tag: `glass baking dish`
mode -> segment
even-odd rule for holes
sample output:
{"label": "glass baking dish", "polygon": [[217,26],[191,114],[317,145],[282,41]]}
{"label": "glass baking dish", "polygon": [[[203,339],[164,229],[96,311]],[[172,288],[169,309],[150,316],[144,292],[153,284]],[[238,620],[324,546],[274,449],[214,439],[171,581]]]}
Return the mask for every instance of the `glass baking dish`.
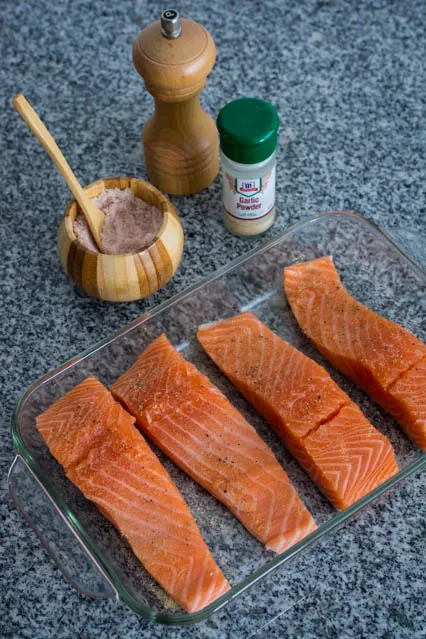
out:
{"label": "glass baking dish", "polygon": [[[9,474],[9,491],[16,504],[71,583],[81,592],[96,597],[117,598],[148,619],[164,624],[185,625],[204,620],[270,573],[284,566],[290,559],[309,549],[319,539],[335,530],[358,511],[426,463],[426,455],[411,442],[392,418],[328,364],[302,334],[287,305],[282,288],[282,270],[287,264],[332,254],[345,285],[354,296],[378,312],[406,327],[422,339],[426,339],[424,304],[426,273],[407,256],[379,229],[354,213],[330,212],[312,217],[242,257],[141,317],[116,334],[69,361],[33,384],[20,399],[13,416],[12,434],[17,453]],[[318,530],[278,557],[265,550],[222,505],[182,472],[158,450],[154,448],[186,499],[213,554],[232,585],[232,589],[200,612],[188,615],[174,604],[143,568],[119,533],[67,479],[41,439],[35,427],[35,417],[59,397],[89,375],[97,375],[107,386],[129,367],[138,354],[161,332],[165,332],[174,345],[218,386],[242,412],[271,447],[318,524]],[[196,339],[196,328],[201,324],[225,318],[247,309],[259,316],[274,331],[327,368],[333,377],[358,404],[373,424],[391,440],[400,466],[400,472],[347,510],[337,513],[287,451],[283,443],[203,353]]]}

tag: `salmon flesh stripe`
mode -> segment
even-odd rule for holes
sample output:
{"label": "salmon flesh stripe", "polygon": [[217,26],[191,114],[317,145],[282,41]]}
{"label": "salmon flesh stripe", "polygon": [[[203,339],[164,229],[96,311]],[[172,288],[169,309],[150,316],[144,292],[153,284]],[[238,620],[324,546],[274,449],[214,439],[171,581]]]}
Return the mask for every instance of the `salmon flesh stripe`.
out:
{"label": "salmon flesh stripe", "polygon": [[335,383],[325,369],[283,340],[270,330],[253,314],[246,312],[229,319],[199,329],[198,338],[205,351],[254,407],[279,434],[290,451],[334,506],[340,510],[347,508],[398,471],[392,447],[388,440],[371,425],[360,410]]}
{"label": "salmon flesh stripe", "polygon": [[65,470],[67,476],[99,509],[118,529],[127,540],[138,559],[174,600],[190,613],[203,608],[228,590],[230,586],[214,560],[184,500],[169,475],[134,424],[134,418],[116,401],[108,390],[94,377],[89,377],[57,401],[37,418],[37,427],[52,454]]}
{"label": "salmon flesh stripe", "polygon": [[147,347],[131,368],[112,385],[111,392],[136,418],[136,425],[182,469],[230,509],[249,531],[273,551],[282,552],[313,531],[317,526],[272,452],[253,428],[210,380],[177,352],[164,334]]}
{"label": "salmon flesh stripe", "polygon": [[365,391],[399,422],[410,438],[422,449],[426,451],[426,345],[404,328],[367,308],[350,296],[342,284],[331,257],[324,257],[312,261],[291,266],[284,270],[284,287],[291,308],[301,328],[333,366],[345,374]]}

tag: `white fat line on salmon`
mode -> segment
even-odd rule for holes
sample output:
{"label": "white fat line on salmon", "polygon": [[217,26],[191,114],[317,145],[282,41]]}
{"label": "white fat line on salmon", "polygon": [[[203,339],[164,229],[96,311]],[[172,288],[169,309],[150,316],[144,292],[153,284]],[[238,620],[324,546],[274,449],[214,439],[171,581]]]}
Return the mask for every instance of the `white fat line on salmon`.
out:
{"label": "white fat line on salmon", "polygon": [[[272,515],[276,509],[276,496],[272,488],[258,478],[250,477],[245,470],[244,474],[248,479],[256,485],[260,485],[263,489],[269,493],[270,497],[269,511],[269,516],[265,526],[265,538],[269,535],[272,519]],[[169,433],[158,425],[156,426],[165,434],[167,434],[188,456],[188,450]],[[190,433],[189,435],[194,442],[202,448],[202,440],[198,439],[194,433]],[[266,450],[263,453],[268,452],[273,460],[279,465],[273,454],[263,441],[261,440]],[[202,424],[192,416],[188,415],[200,428],[202,430],[206,430]],[[231,452],[235,452],[249,459],[252,459],[241,451],[233,451],[232,447],[226,446]],[[179,430],[184,431],[183,427],[169,417],[167,417]],[[257,506],[257,502],[252,493],[248,493]],[[251,427],[255,438],[257,438],[257,432]],[[211,420],[219,425],[219,422],[210,416]],[[208,468],[213,469],[205,462],[202,464]],[[203,477],[200,475],[199,483],[202,483]],[[224,476],[224,473],[216,470],[220,475]],[[265,474],[271,474],[276,480],[276,476],[268,472]],[[185,414],[182,407],[181,412],[184,416]],[[224,498],[221,493],[217,493],[221,495],[220,500]],[[287,486],[287,483],[283,481],[283,485]],[[284,475],[285,471],[280,467]],[[185,463],[183,458],[181,463]],[[197,462],[201,463],[199,458]],[[190,467],[188,463],[187,465],[188,469]],[[208,414],[204,413],[207,418]],[[175,449],[174,453],[177,457]],[[289,479],[288,483],[291,486]],[[204,412],[200,409],[202,413]],[[230,503],[228,498],[228,503]]]}
{"label": "white fat line on salmon", "polygon": [[[183,524],[176,523],[176,514],[171,511],[171,517],[166,517],[163,512],[160,521],[157,516],[152,522],[146,519],[146,507],[141,507],[135,502],[131,503],[132,513],[128,512],[129,501],[121,495],[115,493],[103,484],[99,485],[91,480],[87,480],[86,485],[81,489],[84,494],[88,493],[87,486],[98,492],[95,497],[86,497],[96,504],[101,506],[109,513],[111,512],[116,515],[116,522],[125,520],[135,522],[134,511],[145,517],[143,525],[145,529],[158,534],[159,530],[158,525],[159,521],[167,524],[166,532],[168,541],[172,540],[180,544],[184,543],[192,547],[198,545],[199,539],[188,539],[187,535],[179,536],[171,532],[171,530],[187,532],[187,527]],[[125,535],[127,539],[132,535],[140,537],[140,525],[133,529],[129,528],[124,533],[120,525],[115,526]],[[122,502],[128,508],[119,509],[118,506],[113,507],[111,504],[112,499]],[[175,555],[188,560],[188,555],[169,550],[169,554]],[[112,498],[108,498],[110,494]]]}
{"label": "white fat line on salmon", "polygon": [[[158,496],[153,492],[149,493],[154,495],[149,503],[149,507],[151,512],[158,508],[163,516],[166,520],[173,523],[176,528],[186,529],[184,524],[178,523],[173,517],[178,515],[182,517],[188,517],[188,513],[186,508],[178,508],[180,499],[178,501],[178,506],[171,501],[175,501],[170,494],[166,496],[170,499],[166,502],[164,499],[164,492]],[[112,476],[106,471],[101,471],[98,473],[99,477],[104,476],[105,480],[111,483],[118,483],[118,487],[123,487],[126,491],[133,492],[135,496],[132,504],[133,508],[139,508],[140,503],[145,510],[147,501],[146,494],[139,489],[133,488],[127,483],[117,478]],[[115,494],[116,498],[124,501],[127,497],[117,490]],[[144,482],[142,487],[154,488],[155,491],[155,485]],[[123,469],[121,473],[127,473],[134,477],[138,476]],[[171,513],[172,517],[167,519],[167,513]],[[105,485],[103,490],[109,490]]]}
{"label": "white fat line on salmon", "polygon": [[[184,445],[174,437],[163,427],[157,424],[157,428],[165,435],[169,437],[182,452],[184,455],[178,455],[175,447],[173,454],[177,460],[179,460],[189,470],[191,466],[190,462],[185,464],[185,456],[190,459],[195,455],[191,452]],[[261,480],[251,477],[245,472],[245,476],[254,484],[260,485],[263,489],[269,493],[271,502],[270,508],[275,512],[275,495],[271,487],[263,483]],[[220,471],[208,464],[205,460],[203,462],[197,455],[197,460],[199,464],[211,470],[213,470],[219,475],[226,478],[224,471]],[[202,449],[202,440],[198,439],[194,433],[188,433],[189,437]],[[192,470],[191,474],[201,485],[205,476],[200,474]],[[169,417],[166,417],[177,429],[183,432],[184,428],[178,423],[173,420]],[[246,492],[254,502],[257,509],[257,500],[252,492]],[[266,534],[269,533],[270,522],[268,518],[265,528],[267,530]],[[234,507],[228,496],[226,502]],[[222,501],[226,497],[218,492]],[[201,424],[192,418],[194,422],[202,428]],[[209,489],[213,491],[213,486]],[[240,491],[244,490],[240,486]],[[234,506],[237,507],[237,501]]]}

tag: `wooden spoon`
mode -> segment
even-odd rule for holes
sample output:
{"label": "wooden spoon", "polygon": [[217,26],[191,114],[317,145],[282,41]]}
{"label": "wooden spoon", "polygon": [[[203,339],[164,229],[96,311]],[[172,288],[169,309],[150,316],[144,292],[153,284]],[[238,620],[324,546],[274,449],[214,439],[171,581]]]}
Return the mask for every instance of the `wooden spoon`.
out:
{"label": "wooden spoon", "polygon": [[101,237],[101,233],[104,221],[105,215],[92,201],[86,194],[77,179],[55,141],[37,114],[26,99],[23,94],[19,93],[14,97],[12,102],[15,108],[27,124],[31,131],[39,141],[51,158],[64,179],[81,209],[86,219],[94,239],[100,251],[104,253]]}

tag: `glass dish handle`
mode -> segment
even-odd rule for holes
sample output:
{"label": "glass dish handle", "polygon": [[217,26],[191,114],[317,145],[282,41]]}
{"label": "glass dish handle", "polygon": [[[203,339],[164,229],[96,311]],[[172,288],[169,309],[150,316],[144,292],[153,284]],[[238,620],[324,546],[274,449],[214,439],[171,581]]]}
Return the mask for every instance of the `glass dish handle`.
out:
{"label": "glass dish handle", "polygon": [[65,578],[75,589],[84,594],[96,598],[118,598],[117,591],[96,560],[65,519],[64,516],[23,457],[17,454],[10,468],[8,475],[8,488],[10,496],[19,511],[36,534],[45,548],[61,570]]}

